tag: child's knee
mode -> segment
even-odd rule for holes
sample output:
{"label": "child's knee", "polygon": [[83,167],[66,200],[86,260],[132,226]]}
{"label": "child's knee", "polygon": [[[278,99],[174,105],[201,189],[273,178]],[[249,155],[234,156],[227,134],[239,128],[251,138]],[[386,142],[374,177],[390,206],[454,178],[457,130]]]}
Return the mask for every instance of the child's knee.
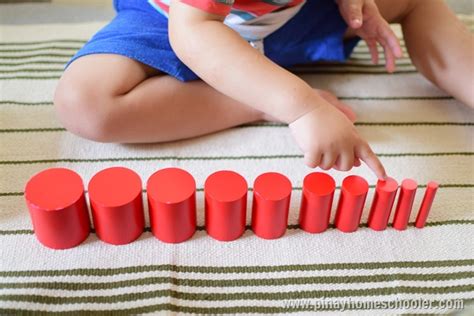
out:
{"label": "child's knee", "polygon": [[69,74],[65,73],[59,82],[55,92],[54,99],[55,110],[57,117],[61,123],[68,131],[81,137],[100,142],[112,142],[112,125],[110,112],[112,108],[112,96],[105,95],[95,88],[95,84],[89,82],[85,84],[82,80],[76,79],[73,74]]}

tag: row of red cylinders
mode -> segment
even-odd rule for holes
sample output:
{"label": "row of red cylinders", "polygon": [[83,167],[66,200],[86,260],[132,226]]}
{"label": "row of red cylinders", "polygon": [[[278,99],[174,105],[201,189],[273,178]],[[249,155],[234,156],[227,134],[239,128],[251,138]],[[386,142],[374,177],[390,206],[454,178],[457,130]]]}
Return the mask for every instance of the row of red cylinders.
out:
{"label": "row of red cylinders", "polygon": [[[41,171],[30,179],[25,188],[25,197],[37,238],[45,246],[56,249],[64,249],[76,246],[86,239],[90,231],[90,222],[82,179],[76,172],[65,168],[52,168]],[[141,179],[134,171],[123,167],[112,167],[96,173],[90,180],[88,189],[92,218],[97,236],[105,242],[118,245],[133,242],[143,233],[145,225]],[[155,237],[164,242],[178,243],[190,239],[196,230],[196,184],[193,176],[183,169],[175,168],[164,168],[152,174],[146,184],[151,230]],[[229,241],[239,238],[245,232],[248,186],[246,180],[235,171],[223,170],[212,174],[206,179],[204,187],[205,203],[205,225],[207,233],[216,240]],[[254,180],[251,226],[257,236],[267,239],[280,238],[286,232],[292,188],[290,180],[281,173],[269,172],[260,175]],[[299,220],[301,229],[311,233],[320,233],[328,229],[336,181],[329,175],[314,171],[304,178]],[[348,176],[343,181],[334,225],[343,232],[352,232],[358,229],[369,186],[365,180],[358,176]],[[386,229],[398,186],[395,180],[390,178],[377,184],[367,226],[375,230]],[[406,228],[412,207],[417,185],[413,180],[406,179],[402,184],[393,224],[394,228],[401,230]],[[415,225],[420,228],[424,226],[437,188],[437,183],[429,182]]]}

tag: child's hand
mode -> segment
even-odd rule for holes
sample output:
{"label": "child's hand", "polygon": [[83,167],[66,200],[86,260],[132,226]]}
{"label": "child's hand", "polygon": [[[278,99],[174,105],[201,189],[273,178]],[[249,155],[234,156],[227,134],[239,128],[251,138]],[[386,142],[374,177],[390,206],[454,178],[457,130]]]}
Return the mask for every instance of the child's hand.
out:
{"label": "child's hand", "polygon": [[389,73],[395,71],[395,59],[402,57],[402,51],[398,39],[385,19],[381,15],[374,1],[375,0],[336,0],[339,6],[340,13],[351,29],[353,29],[355,34],[365,40],[370,51],[373,63],[378,64],[378,56],[377,43],[383,47],[386,61],[386,68]]}
{"label": "child's hand", "polygon": [[315,89],[316,92],[325,100],[334,106],[346,116],[351,122],[355,122],[357,117],[351,107],[344,103],[339,100],[338,97],[329,91],[325,90]]}
{"label": "child's hand", "polygon": [[325,170],[332,168],[342,171],[348,171],[354,166],[359,166],[362,159],[373,171],[379,179],[384,179],[386,175],[384,168],[379,160],[365,140],[361,138],[351,121],[340,111],[319,96],[317,101],[318,105],[313,109],[289,124],[290,129],[294,138],[304,154],[305,164],[312,168],[319,167]]}

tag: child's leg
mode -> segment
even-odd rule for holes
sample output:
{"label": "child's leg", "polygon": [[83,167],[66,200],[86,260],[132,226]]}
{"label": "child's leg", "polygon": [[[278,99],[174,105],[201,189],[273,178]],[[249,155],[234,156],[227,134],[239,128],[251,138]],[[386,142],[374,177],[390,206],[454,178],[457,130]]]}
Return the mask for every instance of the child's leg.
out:
{"label": "child's leg", "polygon": [[424,76],[445,91],[467,105],[474,107],[474,91],[473,87],[474,81],[474,37],[442,0],[376,0],[379,10],[386,20],[390,22],[401,23],[407,48],[413,63]]}
{"label": "child's leg", "polygon": [[[260,120],[274,120],[270,115],[262,113],[246,105],[240,103],[220,93],[202,81],[196,81],[183,83],[167,75],[158,75],[157,71],[131,59],[119,55],[98,54],[84,56],[73,62],[66,70],[59,82],[55,95],[56,111],[61,122],[68,130],[82,137],[103,142],[137,143],[142,142],[161,142],[189,138]],[[320,91],[321,95],[329,102],[336,106],[354,121],[355,115],[352,110],[327,91]]]}
{"label": "child's leg", "polygon": [[167,75],[152,76],[157,72],[131,59],[117,55],[98,54],[85,56],[76,60],[66,70],[57,87],[54,101],[59,119],[68,130],[83,137],[97,141],[126,143],[131,142],[159,142],[187,138],[213,132],[249,122],[257,121],[266,118],[261,113],[222,94],[201,81],[183,83]]}

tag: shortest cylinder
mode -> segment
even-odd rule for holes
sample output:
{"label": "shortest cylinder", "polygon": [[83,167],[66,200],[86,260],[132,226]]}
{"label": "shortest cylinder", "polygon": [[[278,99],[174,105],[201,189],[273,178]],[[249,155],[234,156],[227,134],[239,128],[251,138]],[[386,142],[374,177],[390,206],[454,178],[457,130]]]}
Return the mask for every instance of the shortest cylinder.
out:
{"label": "shortest cylinder", "polygon": [[406,179],[402,181],[399,197],[393,221],[393,227],[398,230],[405,230],[407,227],[416,193],[417,187],[417,182],[411,179]]}
{"label": "shortest cylinder", "polygon": [[177,168],[166,168],[158,171],[151,175],[147,182],[147,194],[149,209],[151,229],[155,237],[162,241],[170,243],[179,243],[191,238],[196,229],[196,184],[192,175],[183,169]]}
{"label": "shortest cylinder", "polygon": [[111,167],[98,172],[91,179],[88,187],[94,225],[98,237],[104,242],[117,245],[127,244],[135,240],[143,233],[144,227],[144,218],[142,196],[142,183],[140,177],[134,171],[124,167]]}
{"label": "shortest cylinder", "polygon": [[240,237],[245,231],[246,216],[247,196],[248,186],[246,180],[236,172],[228,170],[222,170],[209,175],[205,182],[204,188],[205,194],[205,226],[208,234],[215,239],[222,241],[231,241]]}
{"label": "shortest cylinder", "polygon": [[423,228],[425,225],[435,197],[435,195],[439,186],[438,182],[430,181],[427,185],[425,193],[415,222],[415,227],[418,228]]}
{"label": "shortest cylinder", "polygon": [[42,244],[50,248],[57,249],[66,249],[76,246],[86,239],[90,231],[90,222],[85,198],[83,181],[79,175],[70,169],[62,168],[52,168],[41,171],[30,178],[25,187],[25,194],[24,194],[36,237]]}
{"label": "shortest cylinder", "polygon": [[289,179],[282,174],[274,172],[270,172],[259,175],[254,181],[253,192],[252,223],[252,229],[257,236],[267,239],[275,239],[281,237],[285,233],[287,225],[289,208],[292,189],[292,185]]}
{"label": "shortest cylinder", "polygon": [[386,229],[394,202],[396,194],[398,189],[398,185],[397,181],[392,178],[388,177],[384,180],[378,180],[375,190],[373,201],[369,215],[368,221],[368,225],[371,229],[379,231]]}
{"label": "shortest cylinder", "polygon": [[357,230],[359,225],[363,210],[369,186],[366,180],[360,176],[352,175],[345,178],[342,183],[341,193],[335,217],[335,226],[340,230],[344,232],[353,232]]}
{"label": "shortest cylinder", "polygon": [[303,183],[303,189],[300,210],[299,224],[302,230],[312,233],[320,233],[325,231],[329,227],[330,216],[335,188],[335,181],[331,176],[325,173],[318,172],[314,172],[305,176]]}

